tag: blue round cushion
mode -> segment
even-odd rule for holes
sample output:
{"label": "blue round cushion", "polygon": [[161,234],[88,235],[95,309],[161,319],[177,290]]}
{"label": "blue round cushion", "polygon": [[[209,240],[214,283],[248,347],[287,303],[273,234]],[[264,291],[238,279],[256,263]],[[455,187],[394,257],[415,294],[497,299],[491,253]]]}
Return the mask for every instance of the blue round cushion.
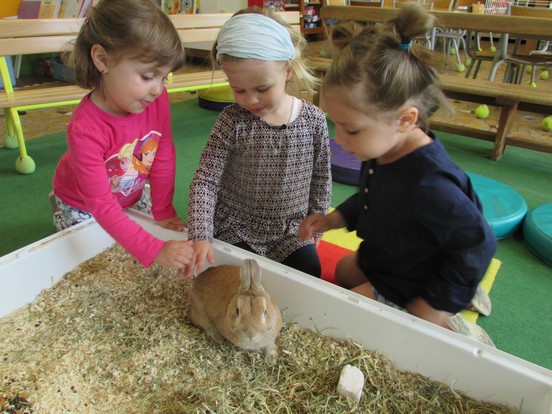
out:
{"label": "blue round cushion", "polygon": [[540,206],[532,210],[525,219],[523,229],[524,240],[529,249],[538,257],[548,264],[552,266],[552,203],[548,203]]}
{"label": "blue round cushion", "polygon": [[341,146],[336,143],[334,139],[330,139],[331,164],[332,180],[344,184],[356,185],[355,186],[359,184],[361,162],[352,155],[344,150]]}
{"label": "blue round cushion", "polygon": [[527,204],[520,194],[510,187],[498,181],[479,175],[472,173],[468,173],[474,188],[482,203],[484,216],[491,227],[497,240],[511,236],[520,226],[527,213]]}

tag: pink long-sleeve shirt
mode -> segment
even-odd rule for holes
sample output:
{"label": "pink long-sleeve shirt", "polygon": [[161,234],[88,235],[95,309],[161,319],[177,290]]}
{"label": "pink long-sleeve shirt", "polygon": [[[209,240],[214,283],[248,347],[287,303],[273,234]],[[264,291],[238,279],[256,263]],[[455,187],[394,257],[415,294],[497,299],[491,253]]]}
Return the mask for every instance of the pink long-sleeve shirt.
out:
{"label": "pink long-sleeve shirt", "polygon": [[108,114],[91,102],[87,95],[77,107],[67,127],[67,140],[68,150],[59,161],[53,179],[54,193],[69,206],[89,212],[103,228],[145,267],[150,266],[164,244],[122,212],[140,199],[147,180],[150,182],[153,218],[158,221],[177,216],[173,201],[176,165],[174,145],[170,121],[170,111],[167,90],[162,95],[149,105],[143,113],[118,116]]}

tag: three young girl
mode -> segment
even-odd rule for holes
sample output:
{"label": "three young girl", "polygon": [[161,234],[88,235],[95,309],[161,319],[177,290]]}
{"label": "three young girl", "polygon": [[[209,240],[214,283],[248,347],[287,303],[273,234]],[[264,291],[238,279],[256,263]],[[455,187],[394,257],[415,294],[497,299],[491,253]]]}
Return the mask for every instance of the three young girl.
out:
{"label": "three young girl", "polygon": [[[77,83],[93,90],[76,109],[67,130],[69,149],[57,167],[54,179],[55,223],[59,230],[91,216],[146,267],[153,262],[185,269],[187,277],[203,268],[205,260],[213,262],[212,241],[214,237],[319,277],[321,265],[315,248],[322,232],[343,226],[356,231],[363,240],[358,251],[340,260],[335,273],[342,285],[366,296],[384,302],[442,326],[452,327],[452,316],[469,305],[496,249],[495,237],[482,214],[480,202],[467,175],[449,158],[441,142],[428,129],[429,118],[445,101],[428,51],[412,41],[430,29],[434,18],[413,4],[400,9],[396,19],[375,29],[352,24],[338,26],[332,33],[336,55],[323,83],[324,103],[336,129],[336,141],[363,162],[359,192],[327,214],[331,197],[330,154],[325,113],[310,103],[293,95],[293,91],[312,90],[315,81],[302,62],[303,37],[274,15],[251,9],[235,14],[222,28],[212,52],[226,74],[237,102],[221,112],[212,130],[190,188],[189,213],[189,237],[193,242],[160,242],[122,213],[132,205],[149,210],[162,226],[182,231],[184,224],[173,207],[175,157],[164,78],[183,64],[182,44],[169,19],[149,0],[103,0],[90,14],[79,35],[74,53]],[[144,189],[146,180],[151,183],[151,204]]]}

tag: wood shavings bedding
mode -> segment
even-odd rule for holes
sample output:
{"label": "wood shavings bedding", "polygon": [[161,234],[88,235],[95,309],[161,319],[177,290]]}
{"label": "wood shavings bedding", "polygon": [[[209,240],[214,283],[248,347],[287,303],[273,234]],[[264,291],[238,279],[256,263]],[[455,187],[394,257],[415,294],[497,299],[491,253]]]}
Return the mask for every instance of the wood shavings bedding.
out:
{"label": "wood shavings bedding", "polygon": [[[280,359],[274,367],[266,366],[263,354],[240,350],[228,344],[215,344],[187,321],[188,301],[192,282],[184,280],[176,271],[154,266],[145,270],[117,245],[85,262],[67,274],[51,288],[44,290],[32,303],[0,319],[0,412],[5,413],[282,413],[342,413],[346,412],[417,413],[511,413],[517,411],[505,406],[474,401],[443,384],[431,381],[421,375],[396,370],[389,360],[350,341],[333,339],[290,323],[286,324],[278,339]],[[366,380],[360,405],[351,405],[337,393],[336,388],[341,370],[348,363],[364,371]]]}

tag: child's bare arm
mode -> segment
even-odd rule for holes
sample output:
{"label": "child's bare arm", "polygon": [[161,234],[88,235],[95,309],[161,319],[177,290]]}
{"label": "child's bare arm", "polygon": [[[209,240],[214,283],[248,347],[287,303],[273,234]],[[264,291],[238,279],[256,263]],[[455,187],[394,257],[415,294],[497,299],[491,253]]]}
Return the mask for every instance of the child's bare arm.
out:
{"label": "child's bare arm", "polygon": [[314,233],[322,233],[328,230],[345,227],[347,223],[342,215],[337,209],[328,214],[324,215],[314,214],[306,217],[300,224],[298,235],[300,239],[307,240],[313,237]]}
{"label": "child's bare arm", "polygon": [[159,221],[157,221],[157,224],[162,227],[168,229],[178,231],[183,231],[186,226],[186,223],[178,216],[176,216],[171,218]]}

